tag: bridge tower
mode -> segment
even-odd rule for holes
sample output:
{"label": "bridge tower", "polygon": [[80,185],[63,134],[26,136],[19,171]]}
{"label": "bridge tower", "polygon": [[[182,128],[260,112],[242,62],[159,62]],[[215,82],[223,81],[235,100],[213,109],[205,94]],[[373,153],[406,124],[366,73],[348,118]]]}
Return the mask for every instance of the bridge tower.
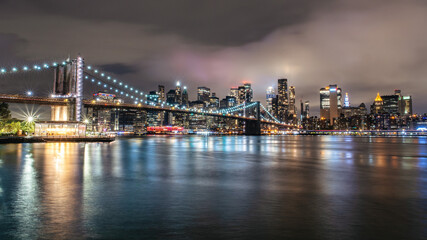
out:
{"label": "bridge tower", "polygon": [[61,98],[68,99],[70,105],[66,106],[52,106],[51,111],[51,121],[81,121],[82,119],[83,82],[84,59],[80,56],[76,57],[78,58],[72,60],[68,59],[63,65],[59,65],[55,68],[54,79],[54,84],[52,97],[57,98]]}
{"label": "bridge tower", "polygon": [[261,102],[257,101],[255,106],[256,116],[255,114],[255,119],[245,120],[245,135],[261,135],[261,120],[260,107],[260,103]]}

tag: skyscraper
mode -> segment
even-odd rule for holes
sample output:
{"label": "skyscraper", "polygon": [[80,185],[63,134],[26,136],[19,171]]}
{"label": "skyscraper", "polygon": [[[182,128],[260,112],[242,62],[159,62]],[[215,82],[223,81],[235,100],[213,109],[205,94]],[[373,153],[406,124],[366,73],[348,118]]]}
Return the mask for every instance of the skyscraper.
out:
{"label": "skyscraper", "polygon": [[304,105],[305,103],[305,110],[304,111],[306,118],[309,118],[310,117],[309,102],[310,101],[305,101]]}
{"label": "skyscraper", "polygon": [[204,87],[198,87],[198,100],[201,101],[205,102],[205,104],[208,104],[210,101],[210,88]]}
{"label": "skyscraper", "polygon": [[165,97],[165,87],[162,85],[158,85],[158,92],[159,98],[161,101],[165,101],[166,100]]}
{"label": "skyscraper", "polygon": [[171,89],[166,95],[166,102],[169,104],[177,104],[176,99],[176,90]]}
{"label": "skyscraper", "polygon": [[182,103],[182,94],[181,85],[179,81],[177,81],[176,86],[175,93],[176,97],[176,101],[180,106]]}
{"label": "skyscraper", "polygon": [[251,102],[252,102],[253,95],[253,91],[250,83],[244,83],[244,85],[238,87],[238,98],[239,104],[246,102],[246,103]]}
{"label": "skyscraper", "polygon": [[402,96],[400,106],[400,114],[403,115],[412,115],[412,97],[410,96]]}
{"label": "skyscraper", "polygon": [[384,113],[393,114],[398,114],[399,112],[399,96],[397,95],[383,95],[385,96],[381,96],[383,104],[382,105],[382,109]]}
{"label": "skyscraper", "polygon": [[303,120],[305,116],[304,105],[302,99],[300,101],[300,120],[302,121]]}
{"label": "skyscraper", "polygon": [[228,94],[232,97],[235,97],[236,100],[239,105],[239,91],[238,87],[233,87],[231,88],[230,89],[230,94]]}
{"label": "skyscraper", "polygon": [[271,87],[267,88],[266,93],[267,111],[272,112],[273,106],[273,100],[276,96],[274,87],[270,86]]}
{"label": "skyscraper", "polygon": [[401,90],[396,89],[395,92],[395,96],[396,94],[399,98],[399,103],[398,101],[399,109],[399,114],[402,116],[408,115],[412,115],[412,97],[410,96],[402,96],[401,94]]}
{"label": "skyscraper", "polygon": [[288,110],[289,101],[288,100],[288,96],[287,79],[278,79],[278,86],[277,105],[277,111],[278,119],[283,122],[287,120]]}
{"label": "skyscraper", "polygon": [[292,118],[296,117],[296,113],[295,98],[295,88],[294,86],[290,86],[289,89],[289,115],[293,115]]}
{"label": "skyscraper", "polygon": [[187,106],[188,106],[189,102],[188,101],[188,96],[187,87],[185,86],[183,87],[182,98],[182,105]]}
{"label": "skyscraper", "polygon": [[383,100],[379,94],[379,92],[378,92],[373,104],[371,106],[371,113],[375,114],[379,114],[383,113]]}
{"label": "skyscraper", "polygon": [[308,100],[303,103],[302,99],[300,102],[301,107],[300,118],[302,121],[305,118],[309,118],[309,102]]}
{"label": "skyscraper", "polygon": [[329,85],[328,87],[322,88],[320,90],[320,111],[321,119],[325,119],[329,120],[329,122],[332,126],[334,123],[334,119],[337,119],[341,113],[342,105],[341,99],[342,97],[341,89],[336,86],[338,85]]}
{"label": "skyscraper", "polygon": [[346,108],[350,107],[349,97],[347,91],[345,94],[344,103],[344,107],[348,107]]}

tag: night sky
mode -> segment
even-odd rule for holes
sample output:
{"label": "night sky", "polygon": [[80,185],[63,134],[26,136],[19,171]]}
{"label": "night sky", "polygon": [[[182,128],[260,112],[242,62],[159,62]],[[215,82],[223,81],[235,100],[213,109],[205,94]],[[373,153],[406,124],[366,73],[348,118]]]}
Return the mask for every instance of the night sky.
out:
{"label": "night sky", "polygon": [[[426,96],[427,88],[427,1],[389,1],[301,0],[296,1],[278,0],[155,0],[151,1],[131,0],[124,1],[90,0],[57,1],[51,0],[24,1],[14,0],[0,0],[0,67],[60,60],[81,54],[89,64],[114,73],[119,78],[147,91],[156,89],[158,84],[165,84],[167,89],[174,87],[175,80],[179,80],[190,89],[190,98],[194,100],[197,86],[208,86],[221,98],[227,95],[230,87],[239,85],[244,81],[252,82],[256,100],[265,100],[265,91],[268,86],[277,84],[277,78],[285,77],[296,89],[298,104],[300,99],[310,100],[313,111],[318,113],[319,89],[329,84],[336,84],[349,94],[351,105],[371,104],[378,91],[383,95],[392,94],[395,89],[401,89],[404,95],[413,95],[415,113],[427,112]],[[20,91],[31,87],[39,95],[47,94],[51,86],[53,73],[33,75],[24,74],[17,83],[16,78],[0,77],[0,86],[4,92],[11,91],[19,86]]]}

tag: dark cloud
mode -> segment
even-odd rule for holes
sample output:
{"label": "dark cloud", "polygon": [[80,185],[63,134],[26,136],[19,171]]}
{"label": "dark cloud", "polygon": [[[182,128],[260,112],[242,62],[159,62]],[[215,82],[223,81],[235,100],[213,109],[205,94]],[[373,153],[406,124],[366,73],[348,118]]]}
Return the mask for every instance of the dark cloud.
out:
{"label": "dark cloud", "polygon": [[[20,52],[21,51],[27,46],[28,42],[27,40],[20,37],[16,34],[12,33],[0,33],[0,61],[6,63],[11,64],[15,63],[17,59],[16,52]],[[13,57],[13,59],[10,58]]]}
{"label": "dark cloud", "polygon": [[115,74],[121,75],[126,74],[134,74],[138,72],[138,69],[134,66],[124,64],[120,63],[114,63],[112,64],[108,64],[100,65],[99,68],[102,69],[103,69],[103,71],[109,72]]}
{"label": "dark cloud", "polygon": [[276,29],[300,23],[309,19],[312,13],[320,8],[331,7],[336,0],[325,0],[321,1],[303,0],[237,0],[229,1],[207,0],[200,1],[190,0],[168,0],[152,1],[130,0],[125,1],[83,0],[76,0],[71,4],[67,2],[61,3],[54,0],[40,0],[36,2],[32,1],[27,2],[31,7],[48,14],[67,16],[72,18],[89,19],[100,21],[113,21],[147,25],[155,32],[181,35],[199,42],[217,45],[238,45],[259,40]]}

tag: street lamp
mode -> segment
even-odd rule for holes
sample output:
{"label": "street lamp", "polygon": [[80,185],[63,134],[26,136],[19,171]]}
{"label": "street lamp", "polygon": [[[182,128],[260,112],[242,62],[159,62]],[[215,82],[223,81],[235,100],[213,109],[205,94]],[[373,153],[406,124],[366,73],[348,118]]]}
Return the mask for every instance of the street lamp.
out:
{"label": "street lamp", "polygon": [[33,92],[31,91],[27,91],[27,96],[32,96],[33,94]]}
{"label": "street lamp", "polygon": [[27,122],[32,123],[34,121],[34,117],[32,116],[28,116],[27,118]]}

